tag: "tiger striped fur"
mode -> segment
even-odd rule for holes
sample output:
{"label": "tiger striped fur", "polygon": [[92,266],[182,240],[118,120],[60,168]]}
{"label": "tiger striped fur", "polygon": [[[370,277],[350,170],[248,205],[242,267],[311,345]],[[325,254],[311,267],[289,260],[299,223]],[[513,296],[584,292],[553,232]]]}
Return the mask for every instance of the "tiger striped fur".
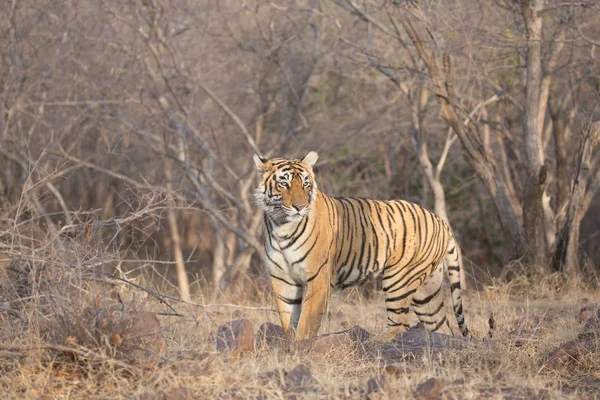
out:
{"label": "tiger striped fur", "polygon": [[445,271],[448,277],[454,313],[463,336],[468,336],[463,314],[460,279],[461,253],[449,225],[438,216],[413,203],[405,201],[382,201],[357,198],[330,197],[318,190],[312,168],[318,159],[317,153],[311,152],[302,160],[279,158],[268,160],[254,154],[254,161],[263,176],[254,196],[264,212],[265,240],[265,262],[270,275],[282,326],[289,340],[309,338],[317,334],[333,287],[345,288],[363,283],[377,274],[383,274],[383,287],[387,309],[388,330],[399,333],[408,329],[408,313],[411,306],[419,319],[429,330],[452,334],[446,315],[443,294],[441,290]]}

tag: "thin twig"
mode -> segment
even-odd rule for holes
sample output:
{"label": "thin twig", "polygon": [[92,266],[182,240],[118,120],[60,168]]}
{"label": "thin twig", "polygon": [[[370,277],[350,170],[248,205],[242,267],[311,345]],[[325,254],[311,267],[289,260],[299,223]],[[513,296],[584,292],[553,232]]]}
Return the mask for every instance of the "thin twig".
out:
{"label": "thin twig", "polygon": [[203,84],[199,82],[195,83],[231,118],[239,129],[254,152],[261,154],[254,140],[247,129],[245,125],[237,114],[230,109],[213,91]]}
{"label": "thin twig", "polygon": [[46,182],[46,187],[53,193],[60,205],[63,210],[66,222],[69,225],[73,225],[73,221],[65,201],[63,197],[56,187],[50,182]]}
{"label": "thin twig", "polygon": [[158,299],[162,303],[168,306],[172,311],[177,312],[164,300],[166,299],[185,304],[205,309],[210,308],[220,308],[218,307],[228,308],[245,309],[250,310],[272,312],[277,312],[274,308],[246,306],[226,303],[220,304],[202,304],[191,301],[186,301],[180,298],[174,297],[143,286],[135,283],[123,278],[115,276],[111,274],[97,271],[96,274],[102,275],[111,279],[115,279],[130,285],[137,289],[141,290]]}

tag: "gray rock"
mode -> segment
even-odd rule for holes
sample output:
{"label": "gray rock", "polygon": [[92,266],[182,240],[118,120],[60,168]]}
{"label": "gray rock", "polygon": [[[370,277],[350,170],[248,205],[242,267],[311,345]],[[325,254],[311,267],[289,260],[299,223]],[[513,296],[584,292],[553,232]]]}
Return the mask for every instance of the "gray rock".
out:
{"label": "gray rock", "polygon": [[247,319],[239,319],[219,326],[216,333],[213,337],[217,350],[217,351],[221,352],[229,350],[233,355],[237,355],[254,350],[254,333],[251,321]]}
{"label": "gray rock", "polygon": [[472,350],[485,348],[491,345],[491,341],[483,341],[475,339],[449,335],[423,330],[412,330],[397,335],[390,343],[371,350],[368,355],[372,358],[379,358],[389,363],[400,362],[421,357],[426,354],[431,355],[438,355],[450,350]]}
{"label": "gray rock", "polygon": [[255,346],[258,350],[263,347],[284,345],[286,342],[286,337],[284,332],[281,326],[268,322],[261,325],[256,333],[255,338]]}

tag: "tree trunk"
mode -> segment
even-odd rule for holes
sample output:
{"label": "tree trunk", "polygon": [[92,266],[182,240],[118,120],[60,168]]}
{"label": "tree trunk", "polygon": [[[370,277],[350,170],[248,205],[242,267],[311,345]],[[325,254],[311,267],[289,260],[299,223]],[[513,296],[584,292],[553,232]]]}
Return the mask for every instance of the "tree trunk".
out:
{"label": "tree trunk", "polygon": [[165,159],[165,176],[167,181],[168,197],[167,217],[170,231],[172,246],[176,268],[176,272],[180,297],[186,301],[190,301],[190,289],[183,254],[181,247],[181,241],[175,208],[175,201],[172,194],[173,190],[172,183],[173,179],[172,172],[172,167],[169,160]]}
{"label": "tree trunk", "polygon": [[523,215],[524,217],[524,226],[526,238],[528,244],[527,261],[530,265],[529,273],[537,273],[541,275],[548,271],[547,258],[544,213],[542,205],[542,198],[546,187],[547,169],[545,165],[540,165],[538,172],[534,176],[530,176],[527,190],[524,201]]}
{"label": "tree trunk", "polygon": [[410,134],[414,150],[416,154],[427,181],[428,185],[432,190],[434,197],[434,212],[447,222],[448,220],[446,206],[444,189],[439,176],[434,169],[428,154],[427,143],[424,137],[425,135],[422,124],[423,102],[425,96],[424,89],[420,87],[413,90],[409,100],[411,107],[411,123]]}
{"label": "tree trunk", "polygon": [[169,195],[171,205],[167,208],[167,213],[172,243],[172,247],[174,255],[179,290],[181,298],[186,301],[190,301],[190,292],[189,283],[185,266],[183,254],[181,247],[181,240],[178,227],[176,213],[174,207],[174,202],[172,196]]}
{"label": "tree trunk", "polygon": [[224,233],[222,229],[215,228],[215,247],[213,252],[212,275],[213,287],[215,293],[223,289],[224,283],[222,280],[226,270],[226,266],[225,262],[226,256],[226,248],[225,241],[223,237]]}
{"label": "tree trunk", "polygon": [[559,232],[556,241],[556,248],[553,257],[553,265],[554,269],[564,271],[567,276],[573,276],[578,272],[579,256],[579,230],[582,218],[587,210],[584,206],[586,194],[586,188],[589,176],[591,162],[593,150],[600,142],[600,122],[596,122],[585,130],[578,156],[578,165],[573,175],[571,195],[565,221]]}
{"label": "tree trunk", "polygon": [[524,134],[528,171],[528,178],[525,201],[523,209],[523,217],[524,228],[527,245],[526,262],[534,271],[543,272],[547,267],[547,249],[544,225],[544,210],[542,201],[546,184],[547,170],[543,163],[543,159],[540,129],[538,128],[542,79],[542,61],[541,46],[543,19],[539,14],[543,6],[543,0],[521,0],[521,9],[527,32],[527,74]]}
{"label": "tree trunk", "polygon": [[552,125],[555,144],[557,199],[556,203],[557,215],[556,225],[558,230],[563,225],[566,208],[571,188],[570,185],[568,154],[569,143],[572,138],[571,126],[579,108],[579,104],[573,103],[567,114],[564,109],[566,101],[560,104],[558,100],[554,98],[550,100],[550,114],[553,122]]}
{"label": "tree trunk", "polygon": [[538,173],[543,157],[540,153],[541,149],[541,137],[538,127],[538,115],[540,107],[540,99],[542,79],[542,62],[541,47],[543,19],[538,13],[543,8],[543,0],[522,0],[521,5],[523,17],[527,31],[527,66],[526,89],[525,120],[524,132],[529,174],[532,179],[532,185],[536,185],[536,180],[535,176]]}

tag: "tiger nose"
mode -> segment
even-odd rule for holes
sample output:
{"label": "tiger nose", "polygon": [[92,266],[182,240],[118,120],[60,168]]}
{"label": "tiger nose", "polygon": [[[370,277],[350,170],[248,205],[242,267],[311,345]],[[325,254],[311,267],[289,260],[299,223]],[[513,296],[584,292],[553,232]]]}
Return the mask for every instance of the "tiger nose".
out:
{"label": "tiger nose", "polygon": [[292,206],[299,212],[306,207],[305,205],[295,204]]}

